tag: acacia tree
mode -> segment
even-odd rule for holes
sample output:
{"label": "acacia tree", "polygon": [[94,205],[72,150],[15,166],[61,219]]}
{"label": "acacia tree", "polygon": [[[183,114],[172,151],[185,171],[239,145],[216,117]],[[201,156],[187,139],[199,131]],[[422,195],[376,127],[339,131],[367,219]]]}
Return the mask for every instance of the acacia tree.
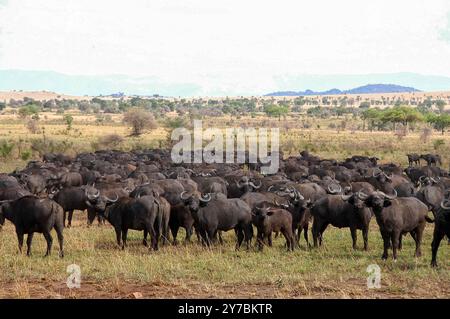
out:
{"label": "acacia tree", "polygon": [[269,105],[264,108],[264,112],[270,117],[278,117],[279,122],[281,120],[281,116],[285,116],[289,111],[289,107],[287,106],[286,106]]}
{"label": "acacia tree", "polygon": [[433,124],[434,128],[441,131],[442,135],[444,135],[445,131],[446,128],[450,127],[450,114],[441,114],[439,115],[431,113],[427,115],[426,121],[429,123]]}
{"label": "acacia tree", "polygon": [[149,112],[142,108],[136,107],[132,107],[124,114],[123,121],[126,125],[130,126],[132,131],[131,136],[138,136],[145,132],[145,131],[155,129],[157,125],[153,115]]}
{"label": "acacia tree", "polygon": [[390,122],[394,124],[394,131],[395,129],[395,123],[401,123],[407,128],[410,123],[423,121],[424,117],[420,112],[413,108],[405,106],[399,106],[383,111],[380,119],[384,122]]}

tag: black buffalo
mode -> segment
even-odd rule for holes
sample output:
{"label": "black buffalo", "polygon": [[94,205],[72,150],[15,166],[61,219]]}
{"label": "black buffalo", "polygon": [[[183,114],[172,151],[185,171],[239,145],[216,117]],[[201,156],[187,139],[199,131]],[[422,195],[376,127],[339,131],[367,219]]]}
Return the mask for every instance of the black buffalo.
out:
{"label": "black buffalo", "polygon": [[59,256],[64,257],[63,244],[63,234],[64,222],[63,217],[64,213],[62,207],[52,200],[48,199],[40,199],[34,196],[26,196],[16,200],[3,202],[0,208],[0,224],[3,225],[5,218],[12,222],[15,226],[18,242],[20,252],[22,252],[24,234],[27,234],[27,255],[31,255],[31,246],[34,233],[42,233],[47,243],[47,248],[45,256],[50,255],[53,240],[50,232],[54,228],[57,234],[59,245]]}
{"label": "black buffalo", "polygon": [[427,222],[433,222],[427,217],[428,207],[418,199],[413,197],[397,198],[392,197],[380,192],[374,192],[365,199],[365,204],[373,209],[384,243],[384,251],[381,259],[388,259],[388,250],[391,246],[393,250],[393,259],[397,260],[397,251],[401,246],[401,236],[409,232],[416,243],[415,257],[421,256],[421,251],[420,247],[422,239],[423,232]]}

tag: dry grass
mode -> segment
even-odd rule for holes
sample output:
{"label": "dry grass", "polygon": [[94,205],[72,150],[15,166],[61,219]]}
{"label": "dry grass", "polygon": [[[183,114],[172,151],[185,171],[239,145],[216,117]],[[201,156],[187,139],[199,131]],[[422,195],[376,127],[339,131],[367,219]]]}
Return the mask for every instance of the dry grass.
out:
{"label": "dry grass", "polygon": [[[424,237],[423,258],[413,258],[414,244],[412,238],[406,237],[398,262],[381,262],[382,242],[375,220],[372,225],[369,239],[370,251],[352,250],[349,231],[330,227],[325,233],[324,247],[307,251],[302,238],[302,247],[291,254],[285,251],[283,238],[276,239],[272,248],[266,247],[263,252],[234,250],[234,233],[226,233],[224,246],[217,246],[209,250],[196,243],[164,247],[156,252],[150,252],[141,243],[143,233],[134,231],[129,232],[129,248],[124,251],[116,248],[114,232],[111,226],[95,226],[88,228],[85,224],[85,214],[77,213],[73,229],[65,229],[66,258],[58,259],[55,246],[52,257],[44,258],[45,242],[41,235],[35,236],[32,256],[19,255],[13,226],[9,222],[0,234],[2,245],[0,249],[0,297],[26,298],[31,297],[129,297],[134,292],[140,292],[145,297],[248,297],[305,298],[312,297],[365,298],[382,297],[421,298],[425,297],[450,298],[450,250],[443,244],[439,253],[440,268],[436,270],[429,267],[432,227],[428,226]],[[368,290],[366,284],[366,266],[377,263],[382,269],[382,288]],[[81,267],[82,279],[81,288],[70,290],[65,285],[68,274],[65,269],[73,262]]]}

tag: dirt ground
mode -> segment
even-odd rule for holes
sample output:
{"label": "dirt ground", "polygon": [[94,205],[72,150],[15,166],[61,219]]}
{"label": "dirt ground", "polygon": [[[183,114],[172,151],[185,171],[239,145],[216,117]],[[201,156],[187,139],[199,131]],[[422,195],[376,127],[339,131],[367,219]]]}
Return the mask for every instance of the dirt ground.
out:
{"label": "dirt ground", "polygon": [[109,298],[118,299],[165,298],[169,299],[176,298],[285,298],[291,299],[314,298],[409,298],[413,299],[420,298],[448,298],[450,294],[450,289],[448,285],[443,285],[440,291],[431,291],[425,287],[417,289],[412,293],[406,295],[394,293],[382,287],[378,289],[368,289],[364,283],[358,280],[342,283],[317,283],[311,282],[304,285],[285,286],[281,287],[271,284],[229,285],[212,286],[204,283],[172,284],[157,282],[145,284],[126,281],[101,283],[90,281],[83,281],[80,287],[69,289],[65,282],[53,283],[43,278],[41,281],[11,282],[0,284],[0,298],[52,298],[56,299],[75,298]]}

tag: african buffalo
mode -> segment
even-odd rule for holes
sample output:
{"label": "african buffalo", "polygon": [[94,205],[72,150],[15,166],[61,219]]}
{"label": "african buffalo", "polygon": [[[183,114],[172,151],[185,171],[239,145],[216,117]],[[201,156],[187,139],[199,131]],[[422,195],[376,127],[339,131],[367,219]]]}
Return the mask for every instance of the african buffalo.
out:
{"label": "african buffalo", "polygon": [[18,242],[20,252],[22,252],[24,234],[27,234],[27,255],[31,256],[31,246],[34,233],[42,233],[47,243],[47,250],[45,256],[50,255],[53,240],[50,232],[54,228],[57,234],[59,245],[59,257],[64,257],[63,244],[64,213],[62,207],[52,200],[48,199],[40,199],[34,196],[26,196],[16,200],[3,202],[0,207],[0,225],[3,225],[5,218],[12,222],[15,226]]}

